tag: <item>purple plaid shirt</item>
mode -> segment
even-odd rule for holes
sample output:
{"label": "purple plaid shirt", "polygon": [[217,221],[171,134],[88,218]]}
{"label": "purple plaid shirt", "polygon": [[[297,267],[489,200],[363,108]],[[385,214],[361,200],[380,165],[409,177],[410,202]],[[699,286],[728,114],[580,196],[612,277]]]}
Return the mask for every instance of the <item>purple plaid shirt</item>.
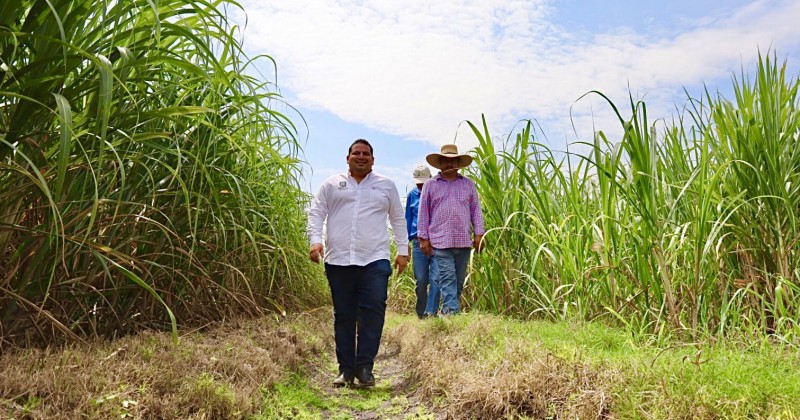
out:
{"label": "purple plaid shirt", "polygon": [[421,195],[418,220],[418,238],[430,240],[432,247],[440,249],[453,248],[467,248],[472,247],[473,243],[472,233],[479,235],[484,235],[484,221],[476,188],[472,180],[459,174],[455,180],[449,182],[439,174],[424,184]]}

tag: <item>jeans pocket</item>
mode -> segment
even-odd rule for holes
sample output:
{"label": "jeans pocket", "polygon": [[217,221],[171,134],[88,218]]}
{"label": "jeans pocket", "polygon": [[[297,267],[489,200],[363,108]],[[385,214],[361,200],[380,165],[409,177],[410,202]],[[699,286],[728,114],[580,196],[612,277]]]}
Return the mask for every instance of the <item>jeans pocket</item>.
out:
{"label": "jeans pocket", "polygon": [[389,260],[383,259],[384,260],[379,260],[373,263],[374,265],[372,269],[375,274],[379,276],[384,276],[388,279],[392,273],[392,269],[391,264]]}

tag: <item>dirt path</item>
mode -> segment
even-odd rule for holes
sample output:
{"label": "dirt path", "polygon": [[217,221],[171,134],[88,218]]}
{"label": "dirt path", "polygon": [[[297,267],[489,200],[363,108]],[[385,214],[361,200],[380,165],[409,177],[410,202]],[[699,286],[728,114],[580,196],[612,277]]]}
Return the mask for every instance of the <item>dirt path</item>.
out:
{"label": "dirt path", "polygon": [[324,356],[310,369],[309,386],[318,391],[321,397],[330,402],[333,408],[324,410],[320,413],[324,419],[339,419],[346,418],[362,420],[373,419],[445,419],[443,415],[435,413],[435,409],[421,399],[419,393],[409,377],[406,367],[400,358],[400,346],[392,340],[383,339],[380,351],[376,358],[374,372],[376,379],[376,386],[369,389],[349,388],[334,388],[331,383],[337,367],[333,356]]}

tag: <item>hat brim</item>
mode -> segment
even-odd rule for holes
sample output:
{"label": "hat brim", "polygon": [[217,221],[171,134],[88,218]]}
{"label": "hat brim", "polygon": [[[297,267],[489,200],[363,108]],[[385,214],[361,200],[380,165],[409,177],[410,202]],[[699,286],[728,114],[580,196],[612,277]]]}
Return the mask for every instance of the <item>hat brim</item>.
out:
{"label": "hat brim", "polygon": [[414,183],[419,184],[423,184],[428,180],[431,178],[413,178]]}
{"label": "hat brim", "polygon": [[437,169],[444,169],[440,166],[439,159],[441,157],[453,158],[458,157],[458,168],[463,168],[468,166],[472,163],[473,159],[470,155],[445,155],[438,153],[434,153],[427,155],[426,160],[428,164]]}

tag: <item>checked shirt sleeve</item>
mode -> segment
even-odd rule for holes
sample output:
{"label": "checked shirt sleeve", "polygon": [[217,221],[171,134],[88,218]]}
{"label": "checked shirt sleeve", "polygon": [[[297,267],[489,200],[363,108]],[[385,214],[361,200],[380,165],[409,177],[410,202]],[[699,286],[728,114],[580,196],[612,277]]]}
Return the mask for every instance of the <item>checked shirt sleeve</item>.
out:
{"label": "checked shirt sleeve", "polygon": [[430,189],[429,182],[426,182],[423,186],[421,194],[418,212],[417,229],[417,238],[426,240],[430,239],[429,229],[430,225]]}
{"label": "checked shirt sleeve", "polygon": [[474,235],[484,235],[485,231],[484,221],[478,193],[473,183],[472,188],[473,199],[470,202],[470,213],[474,231]]}

